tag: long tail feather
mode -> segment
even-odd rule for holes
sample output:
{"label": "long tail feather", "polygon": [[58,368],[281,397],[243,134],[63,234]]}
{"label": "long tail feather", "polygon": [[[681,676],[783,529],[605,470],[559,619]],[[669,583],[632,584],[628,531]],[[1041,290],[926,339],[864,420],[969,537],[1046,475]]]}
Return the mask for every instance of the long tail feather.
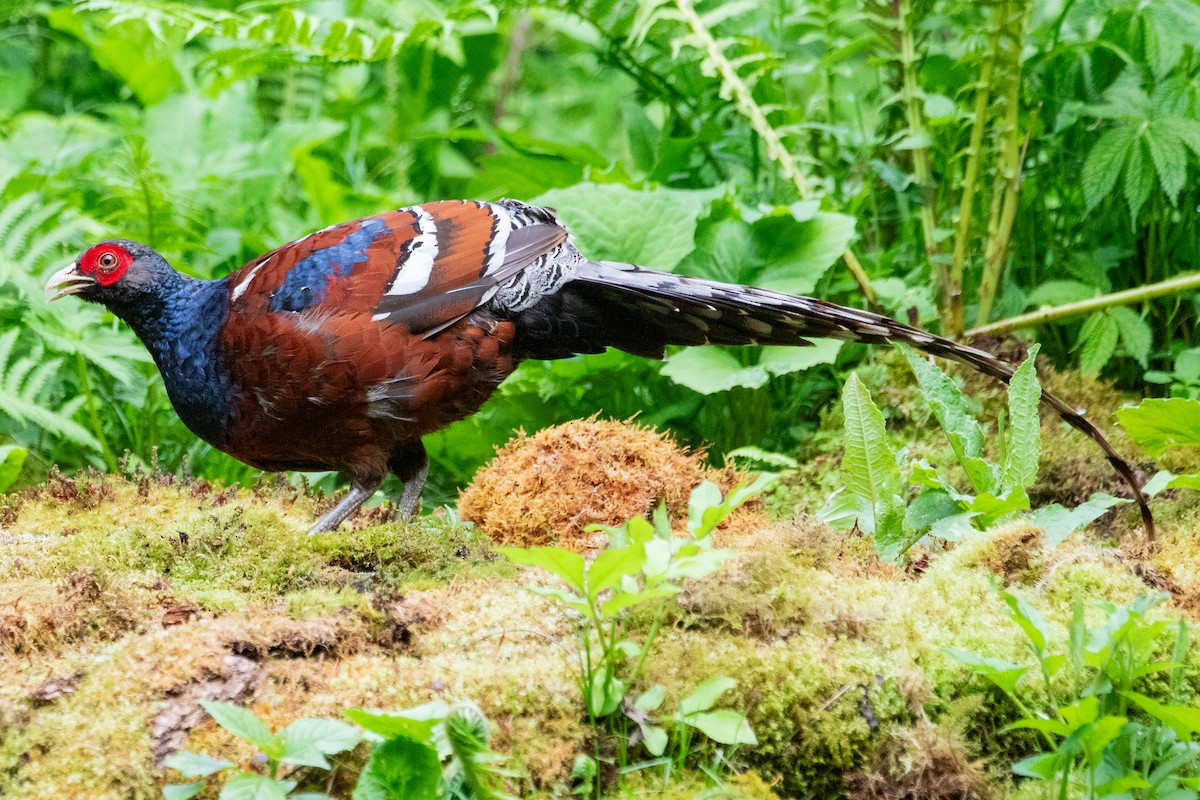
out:
{"label": "long tail feather", "polygon": [[[586,304],[600,312],[588,330],[601,328],[606,341],[594,343],[612,346],[650,356],[666,345],[729,344],[809,345],[808,338],[830,338],[876,344],[903,342],[923,352],[963,363],[1008,384],[1016,368],[987,352],[958,343],[880,315],[801,296],[662,273],[623,263],[592,261],[569,284]],[[1148,501],[1131,466],[1115,451],[1102,431],[1072,406],[1044,389],[1040,399],[1066,422],[1092,439],[1102,450],[1117,473],[1127,483],[1139,507],[1148,538],[1154,538],[1155,528]]]}

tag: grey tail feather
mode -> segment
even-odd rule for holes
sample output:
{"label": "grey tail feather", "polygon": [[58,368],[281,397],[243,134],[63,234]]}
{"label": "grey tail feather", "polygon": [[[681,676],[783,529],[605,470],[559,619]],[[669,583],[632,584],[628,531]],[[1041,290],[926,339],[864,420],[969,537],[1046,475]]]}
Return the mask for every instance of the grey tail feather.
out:
{"label": "grey tail feather", "polygon": [[[1016,368],[983,350],[964,345],[874,313],[787,293],[668,274],[617,262],[589,261],[571,281],[571,288],[599,301],[602,306],[634,306],[640,319],[643,337],[648,332],[659,335],[657,345],[748,344],[807,346],[810,338],[830,338],[874,344],[901,342],[923,352],[962,363],[1007,384]],[[1064,401],[1043,388],[1040,400],[1070,425],[1085,434],[1100,447],[1119,476],[1127,483],[1139,507],[1147,537],[1153,539],[1156,532],[1148,501],[1131,466],[1114,450],[1101,429]],[[609,341],[609,345],[621,347],[620,341]]]}

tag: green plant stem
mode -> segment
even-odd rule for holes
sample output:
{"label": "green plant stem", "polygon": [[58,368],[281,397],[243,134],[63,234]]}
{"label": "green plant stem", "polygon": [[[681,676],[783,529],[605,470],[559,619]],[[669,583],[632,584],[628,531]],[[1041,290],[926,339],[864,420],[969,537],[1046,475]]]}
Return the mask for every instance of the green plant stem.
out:
{"label": "green plant stem", "polygon": [[966,331],[965,336],[995,335],[1109,308],[1193,290],[1200,289],[1200,273],[1190,273],[1156,283],[1052,307],[1045,307],[1038,310],[986,325],[982,325]]}
{"label": "green plant stem", "polygon": [[[894,0],[893,6],[898,32],[901,75],[901,94],[904,104],[909,139],[928,139],[922,107],[922,96],[917,83],[917,57],[912,22],[912,0]],[[922,245],[927,259],[934,263],[938,252],[936,233],[936,187],[931,180],[930,152],[927,143],[911,148],[914,176],[920,197],[919,215],[922,234]],[[954,294],[950,273],[945,264],[936,263],[944,301],[941,305],[944,323],[949,327],[948,305]]]}
{"label": "green plant stem", "polygon": [[90,383],[86,362],[82,354],[76,352],[76,363],[80,384],[85,396],[85,404],[94,433],[102,448],[102,453],[108,472],[112,473],[117,471],[117,461],[107,441],[99,415],[94,395]]}
{"label": "green plant stem", "polygon": [[1011,238],[1018,205],[1025,138],[1020,135],[1019,122],[1022,56],[1026,10],[1023,0],[1014,0],[999,6],[999,25],[1003,32],[1002,41],[1007,42],[1003,80],[1004,117],[999,136],[999,157],[993,201],[993,216],[985,249],[977,318],[978,323],[987,324],[1000,281]]}
{"label": "green plant stem", "polygon": [[997,54],[1000,47],[1001,22],[998,13],[994,18],[985,53],[975,97],[974,118],[968,148],[968,157],[964,172],[961,200],[955,238],[950,280],[948,336],[956,337],[961,335],[965,327],[965,320],[962,294],[965,264],[971,229],[973,207],[978,181],[979,167],[982,156],[983,140],[989,118],[992,83]]}
{"label": "green plant stem", "polygon": [[[716,69],[723,85],[734,99],[736,108],[749,122],[752,128],[762,139],[766,146],[768,156],[776,163],[783,174],[793,185],[801,197],[809,196],[811,188],[792,155],[743,80],[697,12],[691,0],[674,0],[681,16],[699,42],[708,62]],[[843,260],[869,304],[878,309],[878,299],[869,278],[856,256],[848,248],[843,255]]]}
{"label": "green plant stem", "polygon": [[665,598],[660,601],[659,606],[645,640],[642,646],[638,661],[631,675],[630,680],[631,683],[637,680],[641,673],[649,653],[652,644],[666,615],[667,609],[667,600]]}

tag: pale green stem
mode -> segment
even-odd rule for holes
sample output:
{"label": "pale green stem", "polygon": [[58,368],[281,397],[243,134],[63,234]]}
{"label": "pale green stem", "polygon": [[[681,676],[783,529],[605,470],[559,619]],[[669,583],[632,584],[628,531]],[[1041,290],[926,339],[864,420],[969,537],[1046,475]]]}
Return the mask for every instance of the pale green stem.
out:
{"label": "pale green stem", "polygon": [[1200,273],[1190,273],[1164,281],[1053,307],[1044,307],[1038,310],[968,330],[965,336],[995,335],[1109,308],[1193,290],[1200,289]]}

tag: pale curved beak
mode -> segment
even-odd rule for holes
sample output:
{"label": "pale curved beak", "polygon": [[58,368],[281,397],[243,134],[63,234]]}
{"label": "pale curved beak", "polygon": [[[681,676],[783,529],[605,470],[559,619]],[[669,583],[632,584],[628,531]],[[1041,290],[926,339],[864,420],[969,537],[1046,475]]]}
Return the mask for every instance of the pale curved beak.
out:
{"label": "pale curved beak", "polygon": [[[79,272],[76,263],[72,262],[68,266],[52,275],[45,285],[45,290],[48,296],[48,302],[52,302],[65,296],[77,294],[97,282],[94,278]],[[49,295],[53,291],[53,295]]]}

